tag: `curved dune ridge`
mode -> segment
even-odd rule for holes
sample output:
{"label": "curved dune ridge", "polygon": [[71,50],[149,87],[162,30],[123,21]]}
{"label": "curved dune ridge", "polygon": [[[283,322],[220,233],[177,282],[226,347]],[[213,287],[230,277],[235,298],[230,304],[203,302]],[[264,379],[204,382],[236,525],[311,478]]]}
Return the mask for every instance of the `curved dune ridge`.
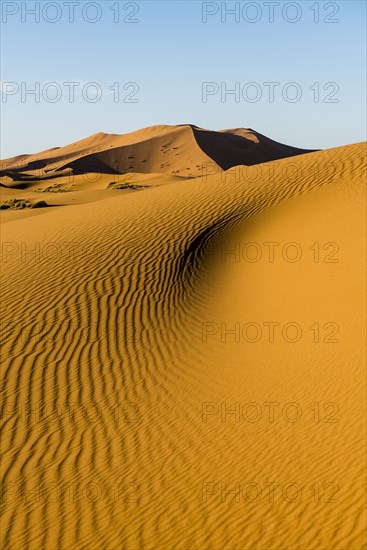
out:
{"label": "curved dune ridge", "polygon": [[[43,209],[42,215],[4,219],[2,227],[2,320],[3,458],[2,538],[3,548],[114,549],[317,549],[365,549],[365,431],[364,318],[358,312],[366,294],[363,283],[365,144],[356,144],[215,174],[63,208]],[[303,329],[302,338],[246,339],[234,327],[250,322],[264,328],[264,323],[295,323]],[[264,252],[271,241],[281,253],[272,262]],[[173,130],[181,138],[194,130],[186,126]],[[252,404],[247,413],[237,414],[237,404]],[[267,416],[269,402],[277,404],[274,419]],[[254,244],[263,251],[260,260],[254,261]],[[301,249],[301,259],[294,262],[294,243]],[[244,253],[247,243],[253,243],[250,256]],[[223,406],[236,413],[221,416]],[[286,254],[283,246],[291,242],[293,246]],[[101,146],[109,137],[99,135]],[[284,414],[284,404],[293,404]],[[301,408],[301,419],[293,417]]]}
{"label": "curved dune ridge", "polygon": [[9,176],[15,178],[49,177],[56,172],[69,170],[74,174],[93,172],[120,174],[131,172],[172,174],[182,177],[199,177],[206,168],[213,173],[221,169],[225,170],[236,165],[251,165],[302,154],[308,151],[280,144],[252,130],[242,129],[224,130],[220,132],[205,130],[192,125],[170,126],[152,126],[127,134],[119,135],[99,133],[64,147],[50,149],[41,153],[32,155],[23,155],[2,161],[0,176]]}

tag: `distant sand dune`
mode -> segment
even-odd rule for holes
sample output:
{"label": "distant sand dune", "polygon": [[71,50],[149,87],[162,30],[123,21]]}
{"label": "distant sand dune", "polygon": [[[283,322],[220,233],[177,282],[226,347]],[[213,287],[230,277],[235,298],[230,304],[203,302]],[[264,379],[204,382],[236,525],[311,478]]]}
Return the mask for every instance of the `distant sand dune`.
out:
{"label": "distant sand dune", "polygon": [[[365,549],[364,527],[365,425],[363,406],[365,398],[364,349],[361,343],[365,322],[357,311],[364,300],[363,259],[365,144],[357,144],[233,170],[131,193],[56,209],[2,224],[3,258],[2,268],[3,438],[2,472],[4,484],[2,531],[4,548],[117,549],[315,549]],[[217,412],[202,422],[202,403],[265,403],[300,403],[304,416],[300,422],[221,422]],[[307,336],[296,344],[281,341],[252,344],[221,339],[221,323],[299,322]],[[304,262],[222,262],[222,245],[233,251],[249,242],[299,242],[305,255]],[[265,496],[254,502],[232,495],[221,501],[221,482],[231,489],[250,482],[259,484],[264,491],[270,481],[283,486],[295,482],[304,488],[299,502],[291,502],[278,493],[273,503]],[[181,163],[174,165],[174,152],[168,155],[172,168],[188,166],[193,175],[200,176],[186,160],[200,165],[207,156],[199,146],[194,158],[191,134],[203,131],[186,126],[174,129],[175,143],[182,143]],[[103,134],[78,143],[79,154],[57,150],[53,162],[80,167],[93,144],[104,148],[111,138]],[[147,159],[152,143],[171,146],[163,128],[142,134],[148,141],[138,152],[157,173],[165,155]],[[339,343],[310,342],[310,324],[338,322]],[[307,261],[310,245],[338,242],[339,263]],[[339,403],[337,423],[314,422],[311,407],[315,403]],[[43,418],[38,405],[59,408],[59,414]],[[106,151],[92,154],[107,166],[112,166],[112,156]],[[121,163],[137,149],[121,142]],[[210,323],[215,332],[204,341],[202,329]],[[337,488],[337,503],[324,501]],[[31,494],[36,487],[48,488],[48,493]],[[19,489],[24,482],[29,493],[26,499]],[[203,500],[203,484],[211,489]],[[252,136],[249,150],[257,144]]]}
{"label": "distant sand dune", "polygon": [[21,156],[3,160],[0,169],[0,176],[7,176],[24,180],[55,176],[57,172],[70,170],[75,174],[90,172],[97,172],[115,174],[123,174],[128,172],[173,174],[182,177],[199,177],[206,169],[210,174],[238,165],[250,165],[302,154],[308,151],[280,144],[253,131],[244,129],[225,130],[218,132],[206,130],[189,125],[180,126],[153,126],[127,134],[119,135],[99,133],[64,147],[50,149],[38,154]]}

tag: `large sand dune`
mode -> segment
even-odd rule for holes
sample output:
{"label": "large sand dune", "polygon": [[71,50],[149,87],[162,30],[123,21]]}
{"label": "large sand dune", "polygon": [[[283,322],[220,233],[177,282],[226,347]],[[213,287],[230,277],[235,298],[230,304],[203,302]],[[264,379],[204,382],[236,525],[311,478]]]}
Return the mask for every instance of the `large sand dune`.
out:
{"label": "large sand dune", "polygon": [[[365,546],[365,389],[362,305],[364,301],[364,202],[365,144],[358,144],[274,161],[254,166],[239,166],[223,173],[223,158],[216,157],[218,171],[213,176],[167,180],[165,185],[128,193],[109,190],[84,202],[36,211],[2,212],[3,458],[2,546],[11,549],[227,549],[362,550]],[[192,134],[202,131],[185,125],[168,131],[183,148],[177,165],[172,152],[148,158],[153,143],[170,147],[166,127],[136,136],[137,145],[124,143],[125,137],[98,135],[78,144],[77,154],[64,148],[36,156],[50,170],[50,158],[62,168],[92,172],[87,155],[113,168],[108,146],[118,147],[121,163],[139,151],[139,163],[146,159],[151,171],[173,177],[172,171],[188,167],[192,176],[200,176],[199,166],[223,151],[220,139],[193,146]],[[246,140],[260,146],[263,140],[254,132],[241,137],[242,129],[224,133]],[[6,189],[6,193],[31,193],[33,189]],[[171,164],[168,171],[159,166],[166,157]],[[248,165],[266,153],[249,155]]]}
{"label": "large sand dune", "polygon": [[49,177],[63,171],[68,171],[77,174],[96,172],[115,174],[136,173],[159,173],[176,175],[182,177],[190,177],[201,176],[204,171],[211,173],[238,165],[251,165],[302,154],[308,151],[280,144],[252,130],[238,129],[217,132],[206,130],[190,125],[180,126],[153,126],[129,134],[117,135],[100,133],[64,147],[51,149],[35,155],[23,155],[2,161],[0,175],[7,175],[14,179]]}

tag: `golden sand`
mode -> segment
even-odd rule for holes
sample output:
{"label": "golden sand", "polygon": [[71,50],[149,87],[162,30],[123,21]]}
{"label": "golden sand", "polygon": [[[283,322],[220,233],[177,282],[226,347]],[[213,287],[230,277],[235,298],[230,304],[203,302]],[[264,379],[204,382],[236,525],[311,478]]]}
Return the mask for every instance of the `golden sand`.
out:
{"label": "golden sand", "polygon": [[[97,188],[74,178],[74,192],[39,195],[59,206],[37,210],[2,212],[2,348],[3,358],[2,465],[3,487],[2,547],[12,549],[239,549],[365,549],[365,427],[364,266],[365,251],[364,178],[366,158],[365,144],[358,144],[247,167],[238,167],[212,176],[181,179],[144,176],[148,188],[134,192],[106,189],[112,175],[102,176]],[[7,195],[35,194],[34,187],[53,184],[41,180],[24,189],[2,188]]]}

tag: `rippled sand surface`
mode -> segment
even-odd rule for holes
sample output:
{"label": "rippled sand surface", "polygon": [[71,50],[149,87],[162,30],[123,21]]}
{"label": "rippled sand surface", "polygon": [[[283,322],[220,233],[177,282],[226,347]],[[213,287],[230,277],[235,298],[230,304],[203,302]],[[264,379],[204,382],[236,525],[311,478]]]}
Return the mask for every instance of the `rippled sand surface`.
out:
{"label": "rippled sand surface", "polygon": [[2,213],[2,463],[3,488],[1,534],[4,549],[188,549],[196,550],[289,549],[365,549],[365,323],[363,318],[365,246],[365,144],[357,144],[176,182],[135,192],[91,197],[89,201],[39,210],[35,216],[13,211]]}

